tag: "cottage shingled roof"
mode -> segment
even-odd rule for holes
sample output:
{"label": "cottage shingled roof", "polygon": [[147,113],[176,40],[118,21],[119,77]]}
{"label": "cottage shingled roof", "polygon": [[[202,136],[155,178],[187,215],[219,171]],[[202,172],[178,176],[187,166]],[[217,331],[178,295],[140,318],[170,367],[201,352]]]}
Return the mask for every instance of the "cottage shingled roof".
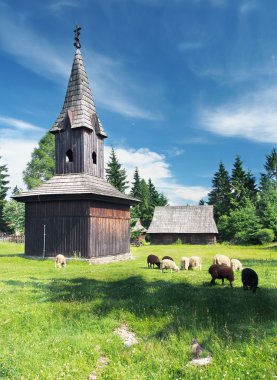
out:
{"label": "cottage shingled roof", "polygon": [[39,186],[33,189],[21,193],[13,198],[21,202],[29,201],[31,199],[37,199],[42,200],[46,197],[54,198],[58,195],[61,200],[61,195],[67,198],[73,198],[77,196],[84,198],[98,199],[99,198],[104,201],[105,199],[108,201],[115,200],[119,203],[135,204],[139,202],[138,200],[119,191],[108,182],[105,179],[84,173],[72,173],[68,174],[56,175],[49,180],[44,182]]}
{"label": "cottage shingled roof", "polygon": [[218,232],[213,216],[213,206],[167,206],[163,207],[156,207],[154,213],[152,221],[148,229],[148,233],[218,233]]}
{"label": "cottage shingled roof", "polygon": [[140,220],[138,217],[136,220],[136,223],[134,227],[132,227],[132,231],[141,231],[141,233],[144,233],[148,231],[142,226],[144,225],[142,225]]}
{"label": "cottage shingled roof", "polygon": [[80,47],[77,47],[74,59],[63,106],[61,112],[49,132],[56,132],[63,129],[68,116],[72,127],[70,128],[76,128],[85,127],[92,130],[103,137],[107,137],[103,127],[97,115],[88,79],[83,62],[82,56],[80,51]]}

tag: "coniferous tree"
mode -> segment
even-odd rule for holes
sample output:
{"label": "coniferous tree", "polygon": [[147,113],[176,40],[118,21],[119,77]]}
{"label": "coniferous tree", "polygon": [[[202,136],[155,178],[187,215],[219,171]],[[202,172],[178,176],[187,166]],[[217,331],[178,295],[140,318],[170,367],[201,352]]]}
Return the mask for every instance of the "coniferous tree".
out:
{"label": "coniferous tree", "polygon": [[30,189],[39,186],[42,182],[50,179],[55,173],[55,146],[54,135],[48,132],[41,138],[38,148],[35,148],[31,156],[31,160],[27,164],[26,170],[23,173],[23,179],[28,189]]}
{"label": "coniferous tree", "polygon": [[255,183],[255,179],[250,172],[246,172],[243,168],[243,163],[240,157],[237,155],[233,166],[231,178],[231,208],[234,210],[238,208],[243,207],[248,203],[248,199],[255,203],[257,191]]}
{"label": "coniferous tree", "polygon": [[141,199],[141,192],[140,185],[141,179],[139,175],[138,168],[136,167],[133,178],[132,186],[131,191],[131,195],[136,198]]}
{"label": "coniferous tree", "polygon": [[[130,194],[135,198],[141,200],[141,192],[140,185],[141,179],[139,175],[138,168],[136,167],[133,178],[133,180]],[[140,218],[141,216],[140,204],[137,204],[131,208],[131,218],[135,219],[136,218]]]}
{"label": "coniferous tree", "polygon": [[277,239],[277,153],[275,149],[273,149],[270,155],[266,155],[266,161],[264,165],[265,173],[261,173],[260,187],[259,198],[257,206],[257,211],[262,223],[264,228],[271,229],[275,235],[275,239]]}
{"label": "coniferous tree", "polygon": [[141,200],[140,204],[132,207],[131,212],[131,218],[140,218],[142,225],[146,228],[148,228],[151,222],[153,216],[154,210],[156,206],[164,206],[168,204],[168,200],[163,194],[158,192],[155,187],[151,179],[147,182],[139,176],[138,168],[136,168],[134,174],[134,179],[132,184],[131,195],[140,200]]}
{"label": "coniferous tree", "polygon": [[7,225],[4,219],[3,214],[3,209],[6,202],[6,196],[9,189],[8,183],[9,185],[8,177],[9,177],[7,165],[3,164],[4,165],[0,165],[0,231],[2,232],[6,232],[7,230]]}
{"label": "coniferous tree", "polygon": [[277,152],[275,148],[274,147],[271,153],[272,154],[266,155],[266,161],[264,165],[265,170],[266,172],[261,174],[261,188],[265,187],[269,184],[273,184],[273,185],[277,190]]}
{"label": "coniferous tree", "polygon": [[149,201],[150,205],[154,208],[157,206],[165,206],[168,204],[168,200],[166,196],[162,193],[159,193],[156,189],[151,179],[149,179],[148,182],[149,195],[150,199]]}
{"label": "coniferous tree", "polygon": [[115,153],[114,148],[112,148],[108,163],[107,164],[106,173],[106,177],[107,181],[120,191],[124,193],[128,187],[127,175],[125,169],[121,167],[121,165],[118,160]]}
{"label": "coniferous tree", "polygon": [[221,215],[228,215],[230,211],[231,188],[229,175],[223,163],[220,162],[218,170],[214,175],[212,182],[212,189],[208,196],[208,204],[213,205],[215,221],[217,222]]}

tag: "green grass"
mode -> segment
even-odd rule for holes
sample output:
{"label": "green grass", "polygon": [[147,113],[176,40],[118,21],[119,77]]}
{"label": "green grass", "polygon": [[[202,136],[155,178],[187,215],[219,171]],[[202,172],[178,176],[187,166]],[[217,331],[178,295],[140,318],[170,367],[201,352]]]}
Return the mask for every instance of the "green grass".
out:
{"label": "green grass", "polygon": [[[124,380],[213,379],[271,379],[277,375],[276,365],[277,259],[277,245],[244,247],[223,245],[207,246],[174,245],[168,246],[148,246],[131,249],[136,260],[103,265],[89,265],[85,262],[69,261],[67,268],[55,269],[53,261],[28,259],[23,256],[23,245],[0,243],[0,379],[23,380],[48,379],[86,379],[94,370],[98,375],[98,379]],[[207,271],[216,253],[225,254],[232,258],[240,258],[244,265],[255,269],[259,276],[259,287],[256,294],[242,290],[240,273],[236,273],[233,290],[228,284],[209,287],[210,277]],[[200,255],[203,261],[202,271],[182,271],[178,273],[161,273],[156,269],[147,269],[146,258],[151,253],[160,256],[171,255],[178,264],[182,256]],[[191,359],[190,346],[193,337],[197,338],[213,358],[212,364],[204,368],[187,365]],[[139,344],[126,349],[114,330],[125,322],[139,339]],[[102,368],[97,363],[102,354],[109,359],[109,364]]]}

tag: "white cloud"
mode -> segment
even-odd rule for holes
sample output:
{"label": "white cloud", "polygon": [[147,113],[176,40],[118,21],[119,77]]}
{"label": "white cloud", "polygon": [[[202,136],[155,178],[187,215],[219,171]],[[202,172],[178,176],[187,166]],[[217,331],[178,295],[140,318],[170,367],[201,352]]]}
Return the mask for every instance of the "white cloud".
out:
{"label": "white cloud", "polygon": [[[135,168],[138,167],[139,175],[147,181],[150,177],[158,191],[163,193],[168,198],[170,205],[181,205],[189,203],[198,203],[200,199],[206,197],[210,189],[199,186],[186,186],[178,182],[173,176],[170,170],[170,166],[166,161],[166,157],[158,153],[151,151],[147,148],[133,149],[127,149],[120,147],[115,148],[116,155],[120,163],[126,170],[128,177],[129,184],[133,183],[133,177]],[[108,163],[111,147],[105,147],[105,162]]]}
{"label": "white cloud", "polygon": [[[193,204],[198,203],[200,199],[207,196],[209,189],[199,186],[187,186],[180,183],[173,176],[170,170],[170,166],[166,161],[166,157],[156,152],[151,151],[146,148],[135,149],[119,147],[115,149],[116,155],[119,161],[126,170],[128,177],[129,184],[133,183],[133,177],[136,166],[138,167],[139,175],[147,181],[150,177],[158,191],[163,193],[168,198],[170,205],[176,205]],[[15,139],[10,136],[1,139],[0,148],[1,163],[6,164],[8,168],[11,191],[16,185],[24,189],[26,188],[23,182],[23,176],[22,174],[31,158],[31,155],[35,147],[38,146],[38,141],[30,140],[29,138]],[[105,146],[105,166],[110,157],[111,147]]]}
{"label": "white cloud", "polygon": [[0,126],[2,124],[6,126],[10,126],[18,129],[23,130],[43,131],[43,128],[37,126],[19,119],[3,116],[0,115]]}
{"label": "white cloud", "polygon": [[47,7],[51,10],[55,12],[59,12],[63,10],[66,7],[70,7],[75,8],[73,7],[78,7],[78,5],[77,3],[73,1],[63,0],[58,1],[56,0],[51,4]]}
{"label": "white cloud", "polygon": [[276,107],[277,101],[277,86],[272,87],[267,89],[260,89],[253,94],[249,94],[240,98],[232,103],[213,109],[204,109],[200,114],[200,122],[203,128],[213,133],[227,137],[239,137],[257,142],[272,143],[277,143],[277,111]]}
{"label": "white cloud", "polygon": [[10,193],[16,185],[21,188],[25,188],[23,181],[22,173],[26,168],[27,163],[31,158],[31,154],[36,146],[38,145],[37,141],[33,141],[29,139],[9,139],[3,138],[5,139],[1,139],[0,150],[1,162],[7,165],[9,175],[9,179]]}
{"label": "white cloud", "polygon": [[[52,43],[39,35],[37,31],[31,29],[30,25],[26,23],[25,19],[21,20],[17,19],[15,14],[11,14],[8,7],[3,5],[0,1],[0,47],[7,52],[15,57],[20,64],[36,73],[54,81],[61,80],[64,85],[69,78],[70,72],[70,67],[73,57],[65,52],[65,48]],[[126,75],[126,68],[123,63],[113,60],[108,57],[95,52],[91,53],[86,49],[86,54],[89,58],[89,65],[91,72],[87,74],[93,81],[92,89],[97,99],[96,104],[116,113],[129,117],[151,120],[161,120],[161,114],[146,109],[139,102],[142,98],[141,94],[146,90],[139,84],[135,85],[132,79]],[[149,87],[148,92],[152,91]],[[66,2],[62,2],[64,6]]]}
{"label": "white cloud", "polygon": [[246,1],[240,6],[239,11],[243,14],[248,14],[248,13],[253,11],[258,10],[258,4],[253,0],[249,0],[247,1]]}

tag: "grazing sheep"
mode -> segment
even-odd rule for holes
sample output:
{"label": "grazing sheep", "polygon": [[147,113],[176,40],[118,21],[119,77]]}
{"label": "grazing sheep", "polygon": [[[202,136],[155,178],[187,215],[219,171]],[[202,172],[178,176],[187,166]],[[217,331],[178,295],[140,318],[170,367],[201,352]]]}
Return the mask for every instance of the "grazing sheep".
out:
{"label": "grazing sheep", "polygon": [[215,255],[214,259],[213,264],[220,265],[228,265],[226,266],[231,267],[231,262],[230,258],[226,257],[228,256],[218,254],[216,255]]}
{"label": "grazing sheep", "polygon": [[241,272],[242,268],[242,264],[239,260],[235,259],[231,259],[231,267],[235,273],[236,270],[240,270]]}
{"label": "grazing sheep", "polygon": [[168,256],[164,256],[162,259],[162,260],[167,259],[173,261],[174,261],[172,257]]}
{"label": "grazing sheep", "polygon": [[202,261],[201,257],[197,256],[192,256],[191,258],[190,256],[189,263],[189,268],[193,268],[201,270],[202,266]]}
{"label": "grazing sheep", "polygon": [[212,264],[214,265],[210,266],[209,271],[207,271],[211,274],[212,278],[210,285],[215,285],[215,280],[217,279],[221,279],[223,285],[225,277],[229,282],[231,287],[232,287],[232,283],[234,280],[234,274],[233,269],[223,264],[223,265]]}
{"label": "grazing sheep", "polygon": [[60,254],[59,253],[56,257],[55,262],[55,269],[58,266],[60,269],[62,266],[66,267],[66,259],[64,255]]}
{"label": "grazing sheep", "polygon": [[189,268],[189,260],[191,260],[187,257],[182,257],[181,260],[181,269],[188,270]]}
{"label": "grazing sheep", "polygon": [[162,273],[164,269],[170,269],[172,274],[172,270],[177,271],[175,272],[179,272],[179,268],[175,263],[174,261],[167,259],[165,259],[161,261],[161,264],[160,269],[161,267],[161,271]]}
{"label": "grazing sheep", "polygon": [[256,290],[258,286],[258,276],[256,272],[250,268],[246,268],[242,270],[242,277],[243,289],[247,291],[248,287],[255,293]]}
{"label": "grazing sheep", "polygon": [[153,269],[154,267],[154,263],[159,269],[160,267],[160,259],[155,255],[149,255],[147,258],[148,269],[149,268],[151,268],[151,264]]}

